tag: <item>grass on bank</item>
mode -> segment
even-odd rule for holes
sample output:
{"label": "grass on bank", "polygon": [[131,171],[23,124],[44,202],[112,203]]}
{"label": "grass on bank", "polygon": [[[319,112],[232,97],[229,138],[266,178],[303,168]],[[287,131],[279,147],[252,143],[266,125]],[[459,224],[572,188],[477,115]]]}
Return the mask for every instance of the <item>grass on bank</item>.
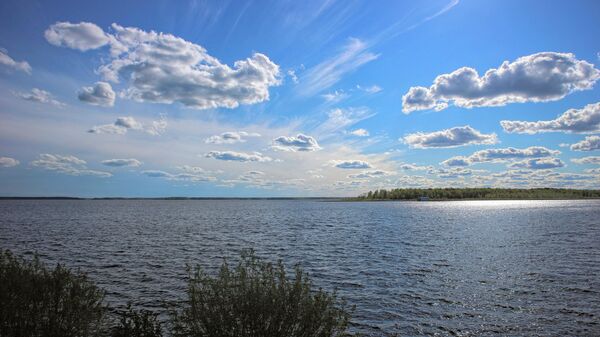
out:
{"label": "grass on bank", "polygon": [[160,322],[156,313],[133,309],[130,304],[125,311],[110,310],[104,300],[104,291],[99,288],[82,272],[74,272],[59,264],[52,270],[41,263],[37,257],[27,261],[7,251],[0,251],[0,337],[80,337],[84,336],[141,337],[159,337],[165,335],[199,337],[209,336],[232,337],[260,336],[265,337],[334,337],[349,336],[347,331],[350,315],[343,302],[337,299],[336,294],[314,289],[309,277],[298,267],[294,268],[294,277],[287,276],[284,265],[280,262],[274,265],[260,260],[252,252],[244,254],[237,265],[232,268],[224,261],[217,276],[209,276],[198,267],[189,269],[187,300],[178,306],[168,308],[171,314],[168,322]]}

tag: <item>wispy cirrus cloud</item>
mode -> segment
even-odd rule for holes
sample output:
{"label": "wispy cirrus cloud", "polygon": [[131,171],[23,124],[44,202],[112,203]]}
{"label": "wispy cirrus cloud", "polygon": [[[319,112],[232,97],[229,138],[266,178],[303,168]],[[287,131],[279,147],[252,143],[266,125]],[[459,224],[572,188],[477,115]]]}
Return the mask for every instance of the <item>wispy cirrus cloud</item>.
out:
{"label": "wispy cirrus cloud", "polygon": [[82,176],[86,175],[100,177],[104,178],[111,177],[112,173],[88,169],[86,165],[86,161],[71,155],[41,154],[37,157],[39,158],[31,162],[32,166],[41,168],[47,170],[74,176]]}
{"label": "wispy cirrus cloud", "polygon": [[365,64],[377,59],[380,56],[369,51],[369,44],[359,39],[351,38],[343,48],[335,55],[307,70],[300,76],[300,83],[298,86],[298,91],[301,95],[310,96],[319,93],[340,81],[344,75],[351,73]]}
{"label": "wispy cirrus cloud", "polygon": [[218,179],[213,175],[214,172],[207,171],[199,167],[185,165],[178,168],[179,172],[173,173],[165,171],[159,170],[147,170],[141,171],[141,174],[151,178],[161,178],[166,179],[172,181],[179,181],[195,183],[210,182],[214,182]]}
{"label": "wispy cirrus cloud", "polygon": [[502,106],[510,103],[539,102],[553,101],[561,99],[575,91],[591,89],[600,77],[600,71],[587,61],[577,59],[573,53],[542,52],[518,58],[513,62],[504,61],[499,68],[489,70],[481,77],[474,68],[463,67],[448,74],[439,75],[430,87],[415,86],[410,88],[403,98],[403,113],[409,113],[414,111],[431,109],[442,110],[452,104],[459,107],[467,108],[491,106]]}

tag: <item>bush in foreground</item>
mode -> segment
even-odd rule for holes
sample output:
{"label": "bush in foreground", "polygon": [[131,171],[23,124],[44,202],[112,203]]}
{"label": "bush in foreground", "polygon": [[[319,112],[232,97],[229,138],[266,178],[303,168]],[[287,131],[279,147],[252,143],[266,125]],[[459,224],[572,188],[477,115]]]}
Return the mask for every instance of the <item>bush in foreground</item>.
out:
{"label": "bush in foreground", "polygon": [[312,284],[299,267],[295,267],[295,277],[289,279],[281,262],[275,265],[262,262],[252,252],[242,255],[242,259],[233,270],[225,261],[216,277],[210,277],[198,267],[190,271],[187,301],[181,310],[173,314],[173,336],[206,337],[210,336],[231,337],[259,336],[264,337],[328,337],[347,336],[347,328],[349,321],[349,313],[344,309],[344,305],[337,300],[335,293],[330,294],[320,289],[316,292],[312,292]]}
{"label": "bush in foreground", "polygon": [[161,324],[158,320],[157,315],[149,311],[143,310],[134,310],[129,303],[127,309],[119,313],[120,319],[118,325],[112,328],[111,337],[162,337],[163,333]]}
{"label": "bush in foreground", "polygon": [[[182,305],[172,310],[171,321],[168,326],[172,328],[171,335],[178,337],[334,337],[348,336],[347,331],[349,315],[342,302],[338,301],[335,293],[330,294],[322,290],[313,291],[311,282],[298,266],[293,277],[288,277],[281,261],[275,265],[261,261],[252,253],[243,254],[238,265],[232,269],[224,262],[215,278],[210,277],[199,268],[189,270],[188,299]],[[126,310],[117,312],[118,319],[114,316],[108,317],[108,308],[103,304],[104,292],[94,285],[84,274],[72,272],[59,264],[52,270],[45,267],[37,257],[29,261],[16,257],[8,251],[0,251],[0,337],[84,337],[93,336],[130,337],[163,337],[163,328],[156,314],[143,310],[135,310],[129,304]]]}
{"label": "bush in foreground", "polygon": [[100,334],[103,326],[105,309],[103,305],[104,293],[93,284],[84,274],[72,272],[59,264],[53,270],[49,270],[41,264],[37,256],[31,261],[26,261],[13,255],[8,251],[0,251],[0,336],[7,337],[46,337],[95,336]]}

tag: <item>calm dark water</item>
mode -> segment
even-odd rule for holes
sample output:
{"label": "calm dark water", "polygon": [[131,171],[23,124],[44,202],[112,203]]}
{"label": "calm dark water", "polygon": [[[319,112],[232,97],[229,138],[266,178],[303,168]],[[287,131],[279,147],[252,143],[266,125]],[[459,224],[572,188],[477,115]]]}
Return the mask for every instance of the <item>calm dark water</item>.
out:
{"label": "calm dark water", "polygon": [[341,296],[357,307],[353,320],[355,330],[370,336],[423,335],[600,336],[600,201],[531,201],[391,202],[354,203],[306,201],[249,201],[0,201],[0,248],[8,248],[22,254],[40,253],[44,261],[52,263],[59,261],[87,272],[99,285],[108,290],[108,300],[117,306],[129,300],[158,310],[162,299],[182,298],[185,287],[185,263],[200,264],[211,270],[219,265],[224,257],[235,257],[244,248],[254,248],[260,256],[270,260],[282,259],[288,264],[300,263],[312,276],[316,284],[329,289],[337,287]]}

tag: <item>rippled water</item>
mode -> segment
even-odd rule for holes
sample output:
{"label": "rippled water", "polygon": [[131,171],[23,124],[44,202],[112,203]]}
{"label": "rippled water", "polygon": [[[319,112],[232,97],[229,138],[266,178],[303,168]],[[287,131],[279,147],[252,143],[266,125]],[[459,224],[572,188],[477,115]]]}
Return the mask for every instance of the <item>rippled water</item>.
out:
{"label": "rippled water", "polygon": [[354,330],[373,336],[416,335],[492,335],[533,336],[600,335],[600,201],[344,202],[261,200],[177,201],[142,200],[116,201],[30,201],[0,201],[0,246],[24,254],[39,253],[45,261],[53,263],[58,261],[87,272],[99,285],[108,290],[108,300],[116,306],[129,300],[150,308],[160,308],[161,300],[184,296],[186,263],[200,264],[209,269],[217,267],[224,257],[236,257],[241,249],[254,248],[260,256],[270,260],[282,259],[288,264],[300,263],[312,276],[316,284],[329,289],[337,287],[341,296],[357,307],[353,320]]}

